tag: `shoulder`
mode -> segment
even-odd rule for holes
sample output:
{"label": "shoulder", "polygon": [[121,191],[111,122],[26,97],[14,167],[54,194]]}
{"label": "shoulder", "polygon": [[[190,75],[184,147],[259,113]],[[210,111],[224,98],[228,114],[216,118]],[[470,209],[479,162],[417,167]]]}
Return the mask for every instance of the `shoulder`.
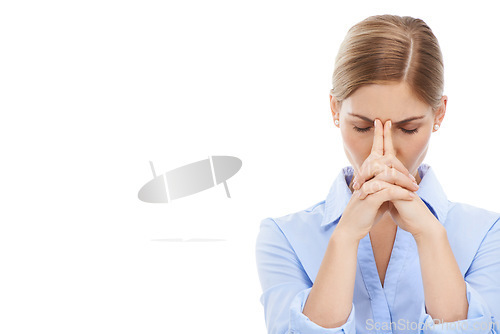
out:
{"label": "shoulder", "polygon": [[325,199],[312,205],[305,209],[298,211],[283,216],[272,218],[280,228],[288,233],[303,232],[308,232],[315,228],[319,228],[320,225],[323,218],[325,206]]}
{"label": "shoulder", "polygon": [[272,220],[292,245],[298,242],[305,242],[309,243],[312,242],[321,235],[324,234],[321,225],[323,219],[325,208],[325,201],[323,200],[301,210],[282,216],[271,218],[265,218],[268,220]]}
{"label": "shoulder", "polygon": [[443,223],[444,226],[449,233],[457,231],[466,232],[476,232],[481,233],[489,230],[500,217],[500,213],[492,211],[465,203],[448,201],[448,210],[445,221]]}
{"label": "shoulder", "polygon": [[323,218],[325,207],[325,201],[323,200],[314,204],[303,210],[295,212],[282,216],[273,218],[269,217],[262,220],[260,227],[260,233],[257,240],[259,244],[265,243],[269,246],[277,247],[282,250],[287,249],[301,263],[312,282],[313,282],[328,244],[332,229],[323,228],[321,225]]}
{"label": "shoulder", "polygon": [[447,216],[443,224],[447,232],[447,236],[451,247],[458,262],[462,273],[465,273],[481,246],[487,235],[494,235],[496,239],[500,234],[493,232],[500,229],[500,213],[492,211],[465,203],[459,202],[453,202],[449,201],[449,207]]}

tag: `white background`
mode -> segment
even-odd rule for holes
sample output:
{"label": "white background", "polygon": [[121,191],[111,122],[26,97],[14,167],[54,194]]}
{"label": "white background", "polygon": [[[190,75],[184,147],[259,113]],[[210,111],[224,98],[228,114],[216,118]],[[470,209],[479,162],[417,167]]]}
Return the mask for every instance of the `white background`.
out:
{"label": "white background", "polygon": [[[498,166],[500,110],[498,103],[500,73],[497,12],[493,1],[474,1],[475,7],[455,2],[421,1],[406,5],[399,1],[353,2],[347,1],[97,1],[4,1],[0,8],[0,112],[0,195],[0,333],[265,333],[264,312],[259,300],[261,291],[255,260],[255,242],[261,219],[300,211],[324,199],[339,170],[347,164],[338,127],[334,127],[328,102],[335,56],[349,27],[374,14],[408,15],[424,19],[439,39],[445,62],[445,93],[449,98],[447,113],[440,130],[433,134],[425,163],[432,165],[449,199],[500,212]],[[137,191],[152,178],[150,160],[158,174],[215,155],[236,156],[244,162],[240,172],[227,181],[232,198],[227,198],[223,185],[167,204],[150,204],[139,201]],[[156,241],[169,238],[212,238],[225,240],[206,242],[178,242]]]}

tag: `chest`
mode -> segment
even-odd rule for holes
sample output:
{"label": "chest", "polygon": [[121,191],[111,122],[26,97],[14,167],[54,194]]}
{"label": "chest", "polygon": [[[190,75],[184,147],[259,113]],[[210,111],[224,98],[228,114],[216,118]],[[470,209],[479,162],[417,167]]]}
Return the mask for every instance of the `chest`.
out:
{"label": "chest", "polygon": [[397,228],[389,227],[388,228],[377,230],[370,232],[370,238],[375,261],[381,284],[383,287],[385,276],[391,255],[396,235]]}

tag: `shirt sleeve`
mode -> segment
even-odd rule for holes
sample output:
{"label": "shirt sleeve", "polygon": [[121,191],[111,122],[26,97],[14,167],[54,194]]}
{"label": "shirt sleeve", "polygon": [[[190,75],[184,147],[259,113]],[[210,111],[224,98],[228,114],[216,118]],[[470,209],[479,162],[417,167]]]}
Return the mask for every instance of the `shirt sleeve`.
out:
{"label": "shirt sleeve", "polygon": [[456,333],[467,333],[482,334],[480,333],[499,334],[499,328],[498,319],[500,315],[500,219],[498,219],[490,229],[484,238],[465,276],[466,290],[466,294],[469,305],[468,310],[467,319],[451,322],[435,324],[431,316],[427,313],[424,305],[419,321],[421,334]]}
{"label": "shirt sleeve", "polygon": [[269,217],[261,221],[259,234],[256,241],[256,260],[259,277],[263,293],[261,294],[260,301],[264,308],[266,326],[269,334],[299,333],[304,334],[355,334],[355,311],[353,303],[347,322],[340,327],[330,328],[324,328],[311,321],[307,316],[302,313],[313,284],[307,275],[296,254],[288,240],[274,220]]}

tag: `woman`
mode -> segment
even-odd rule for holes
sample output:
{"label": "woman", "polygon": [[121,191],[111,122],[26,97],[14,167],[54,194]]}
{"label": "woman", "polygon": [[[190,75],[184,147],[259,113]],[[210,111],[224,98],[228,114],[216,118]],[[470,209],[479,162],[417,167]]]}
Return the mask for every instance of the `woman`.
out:
{"label": "woman", "polygon": [[361,333],[370,332],[393,333],[498,333],[497,319],[500,315],[500,214],[466,204],[448,201],[431,166],[423,163],[432,132],[438,131],[446,111],[447,96],[442,95],[444,83],[442,55],[437,39],[424,21],[407,16],[377,15],[361,21],[349,30],[336,58],[330,101],[335,126],[340,129],[346,155],[352,166],[344,167],[335,180],[326,199],[302,211],[277,218],[266,218],[261,222],[256,244],[257,268],[263,292],[260,299],[264,307],[266,326],[269,333]]}

